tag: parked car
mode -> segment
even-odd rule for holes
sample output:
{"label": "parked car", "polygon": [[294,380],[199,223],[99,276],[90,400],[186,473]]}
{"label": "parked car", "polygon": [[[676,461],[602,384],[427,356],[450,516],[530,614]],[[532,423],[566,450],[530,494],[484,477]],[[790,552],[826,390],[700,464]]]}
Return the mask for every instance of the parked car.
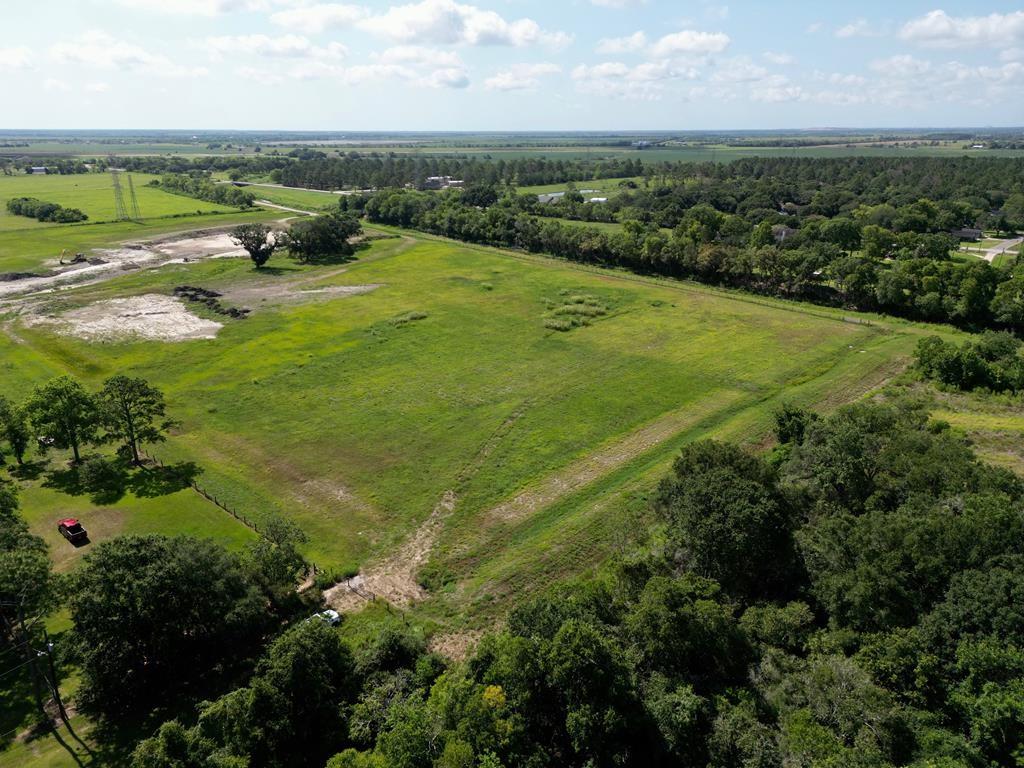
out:
{"label": "parked car", "polygon": [[70,542],[74,544],[85,543],[88,539],[88,535],[86,530],[77,519],[71,518],[63,519],[58,522],[58,531]]}
{"label": "parked car", "polygon": [[341,620],[341,616],[336,610],[328,609],[315,614],[308,620],[318,620],[322,621],[330,626],[336,626],[340,624]]}

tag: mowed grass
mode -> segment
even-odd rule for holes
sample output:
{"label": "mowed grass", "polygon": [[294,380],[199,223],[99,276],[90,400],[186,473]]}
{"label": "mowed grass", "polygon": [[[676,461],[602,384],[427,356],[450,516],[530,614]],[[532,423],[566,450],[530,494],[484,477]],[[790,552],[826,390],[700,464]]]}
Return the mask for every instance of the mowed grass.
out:
{"label": "mowed grass", "polygon": [[298,209],[315,211],[337,207],[340,196],[330,192],[257,185],[252,185],[244,188],[255,195],[258,200],[266,200],[275,204]]}
{"label": "mowed grass", "polygon": [[[116,216],[116,208],[112,176],[108,172],[70,175],[30,175],[0,176],[0,230],[55,227],[61,225],[39,222],[33,219],[8,213],[6,206],[8,200],[15,197],[30,197],[82,210],[92,222],[114,221]],[[194,214],[199,210],[206,213],[234,211],[232,208],[169,193],[146,185],[158,176],[144,174],[131,174],[141,216],[147,218]],[[130,201],[127,177],[122,182],[126,203]]]}
{"label": "mowed grass", "polygon": [[[0,391],[21,398],[47,377],[70,371],[94,386],[116,371],[143,376],[164,389],[182,428],[155,452],[166,461],[193,460],[204,470],[200,482],[220,498],[258,520],[274,513],[294,519],[311,536],[306,555],[324,567],[354,567],[394,550],[428,515],[447,490],[457,489],[459,503],[436,557],[450,584],[473,578],[490,561],[503,558],[510,533],[540,526],[545,540],[573,528],[566,519],[546,516],[555,502],[541,504],[509,522],[492,509],[597,453],[611,451],[610,468],[581,490],[591,490],[653,451],[662,463],[685,440],[696,439],[744,416],[763,435],[775,403],[792,388],[809,387],[817,397],[860,394],[859,380],[909,353],[919,330],[907,323],[862,325],[844,322],[839,313],[737,297],[707,289],[584,271],[552,260],[514,257],[501,252],[419,237],[376,242],[348,267],[294,268],[258,275],[241,259],[179,265],[61,294],[61,308],[118,295],[161,292],[183,283],[223,290],[259,283],[267,298],[246,303],[256,311],[245,321],[227,321],[216,341],[91,343],[16,324],[17,339],[0,338]],[[546,329],[545,314],[565,296],[580,293],[598,298],[609,313],[566,334]],[[307,281],[301,289],[373,284],[381,287],[363,295],[282,303],[271,294],[296,277]],[[665,419],[671,420],[659,440],[615,453],[618,442]],[[609,546],[606,536],[593,535],[594,547],[573,564],[584,568]],[[516,557],[541,563],[547,551],[529,544]],[[83,500],[65,496],[61,511],[89,512]],[[568,516],[582,524],[594,507],[584,503]],[[39,518],[47,526],[56,501]]]}

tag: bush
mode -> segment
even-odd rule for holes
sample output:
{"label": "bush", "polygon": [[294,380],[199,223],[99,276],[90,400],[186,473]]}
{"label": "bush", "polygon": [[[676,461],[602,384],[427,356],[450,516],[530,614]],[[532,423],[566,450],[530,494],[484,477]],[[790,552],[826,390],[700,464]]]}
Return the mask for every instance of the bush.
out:
{"label": "bush", "polygon": [[43,222],[66,223],[73,223],[87,220],[88,216],[78,209],[70,208],[65,208],[55,203],[44,202],[34,198],[20,197],[9,200],[6,205],[8,212],[17,215],[33,218]]}

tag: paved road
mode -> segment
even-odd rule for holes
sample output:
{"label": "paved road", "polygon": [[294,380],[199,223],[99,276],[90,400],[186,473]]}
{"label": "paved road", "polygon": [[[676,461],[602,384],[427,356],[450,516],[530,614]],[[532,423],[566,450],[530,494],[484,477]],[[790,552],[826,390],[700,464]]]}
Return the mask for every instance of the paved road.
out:
{"label": "paved road", "polygon": [[999,256],[1015,247],[1024,243],[1024,238],[1017,238],[1009,240],[1005,240],[998,245],[986,251],[984,257],[991,263]]}
{"label": "paved road", "polygon": [[970,243],[965,244],[968,252],[986,260],[991,263],[999,256],[1024,243],[1024,238],[1015,238],[1001,241],[998,245],[983,250],[972,247]]}

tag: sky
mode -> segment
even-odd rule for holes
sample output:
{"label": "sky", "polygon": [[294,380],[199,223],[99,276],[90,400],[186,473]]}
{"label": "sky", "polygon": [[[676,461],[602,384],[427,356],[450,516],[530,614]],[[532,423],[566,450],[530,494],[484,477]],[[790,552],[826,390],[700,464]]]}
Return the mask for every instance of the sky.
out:
{"label": "sky", "polygon": [[991,126],[1024,126],[1024,10],[1019,3],[861,0],[857,3],[633,0],[350,0],[46,0],[11,4],[3,10],[5,34],[0,42],[0,128],[344,130],[667,130]]}

